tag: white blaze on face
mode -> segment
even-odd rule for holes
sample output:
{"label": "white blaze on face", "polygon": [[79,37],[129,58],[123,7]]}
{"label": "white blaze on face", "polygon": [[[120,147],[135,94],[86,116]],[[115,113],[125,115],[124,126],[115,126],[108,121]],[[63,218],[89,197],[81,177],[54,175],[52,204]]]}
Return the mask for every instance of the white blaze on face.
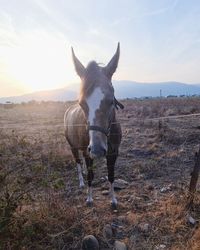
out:
{"label": "white blaze on face", "polygon": [[[89,118],[90,125],[94,125],[95,114],[96,112],[100,107],[101,101],[102,101],[104,97],[104,93],[102,91],[100,87],[97,87],[93,92],[88,98],[86,101],[87,101],[87,103],[89,110],[89,115],[88,120]],[[90,132],[92,132],[91,130]]]}
{"label": "white blaze on face", "polygon": [[[104,97],[104,93],[102,91],[100,87],[97,87],[93,92],[88,98],[86,101],[87,101],[87,103],[89,110],[88,118],[90,125],[94,125],[95,115],[96,117],[96,111],[100,108],[101,102],[102,101]],[[89,131],[90,141],[90,145],[93,145],[93,136],[95,131],[91,130]],[[105,144],[104,147],[106,148]]]}

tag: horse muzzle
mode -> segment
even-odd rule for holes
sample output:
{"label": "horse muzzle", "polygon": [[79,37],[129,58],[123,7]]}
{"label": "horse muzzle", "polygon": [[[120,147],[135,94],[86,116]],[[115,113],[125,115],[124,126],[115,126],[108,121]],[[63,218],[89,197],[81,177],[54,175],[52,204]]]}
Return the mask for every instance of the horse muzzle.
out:
{"label": "horse muzzle", "polygon": [[89,145],[88,147],[88,151],[90,156],[92,159],[101,158],[106,156],[107,150],[103,147],[100,145]]}

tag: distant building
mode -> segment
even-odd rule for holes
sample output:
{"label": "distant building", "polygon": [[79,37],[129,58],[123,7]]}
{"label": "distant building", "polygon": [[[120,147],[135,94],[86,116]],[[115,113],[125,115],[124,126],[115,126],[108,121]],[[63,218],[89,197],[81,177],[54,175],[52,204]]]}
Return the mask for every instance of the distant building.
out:
{"label": "distant building", "polygon": [[14,107],[14,103],[13,103],[9,101],[8,101],[4,104],[4,108],[7,109],[12,109]]}

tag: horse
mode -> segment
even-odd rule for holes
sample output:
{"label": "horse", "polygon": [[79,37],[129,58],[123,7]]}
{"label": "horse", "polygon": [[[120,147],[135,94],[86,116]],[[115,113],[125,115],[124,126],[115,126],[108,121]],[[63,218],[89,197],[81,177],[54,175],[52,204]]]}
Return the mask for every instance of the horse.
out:
{"label": "horse", "polygon": [[72,46],[72,57],[76,73],[77,73],[81,80],[81,88],[78,103],[71,106],[66,110],[64,117],[65,137],[69,144],[77,166],[80,188],[84,188],[84,181],[82,173],[83,162],[80,156],[81,151],[87,167],[87,174],[88,190],[86,203],[91,206],[93,202],[92,191],[92,183],[94,176],[93,161],[100,158],[104,157],[106,158],[108,174],[108,179],[110,186],[111,205],[115,208],[117,207],[117,199],[114,192],[114,169],[116,160],[118,156],[119,148],[122,136],[121,125],[117,122],[115,109],[124,108],[122,104],[115,98],[113,85],[111,81],[113,75],[117,68],[120,54],[120,44],[118,43],[117,49],[114,55],[107,65],[103,67],[98,64],[94,61],[91,61],[85,68],[76,56]]}

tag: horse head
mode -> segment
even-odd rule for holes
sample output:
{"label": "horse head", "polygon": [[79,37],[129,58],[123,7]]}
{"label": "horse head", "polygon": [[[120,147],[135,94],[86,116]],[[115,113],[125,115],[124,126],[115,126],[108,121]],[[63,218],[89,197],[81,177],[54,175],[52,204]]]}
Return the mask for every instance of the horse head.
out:
{"label": "horse head", "polygon": [[81,88],[79,100],[79,104],[84,112],[87,122],[88,128],[89,143],[88,148],[88,153],[92,159],[102,157],[106,155],[108,148],[109,133],[110,131],[111,125],[115,120],[115,114],[116,100],[114,94],[114,89],[111,82],[112,76],[116,70],[118,64],[120,53],[120,46],[118,42],[117,50],[114,55],[107,65],[103,67],[99,65],[94,61],[90,62],[85,68],[76,56],[72,47],[72,56],[75,69],[81,80]]}

